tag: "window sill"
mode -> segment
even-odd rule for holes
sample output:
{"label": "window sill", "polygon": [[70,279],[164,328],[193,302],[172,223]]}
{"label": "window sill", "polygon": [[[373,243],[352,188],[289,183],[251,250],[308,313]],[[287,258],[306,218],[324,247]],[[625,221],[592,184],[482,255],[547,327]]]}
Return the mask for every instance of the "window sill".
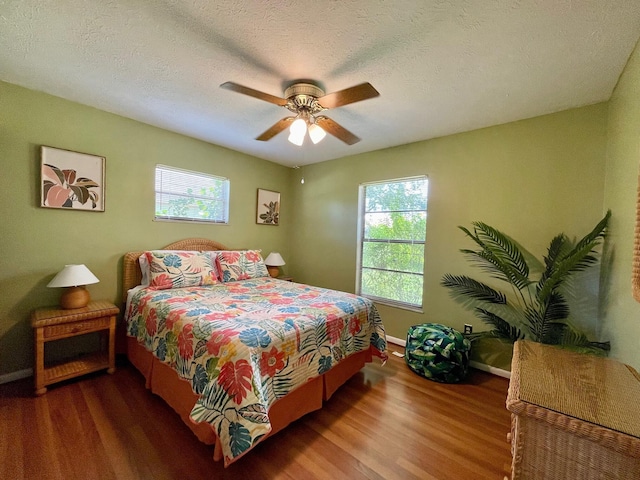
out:
{"label": "window sill", "polygon": [[365,295],[361,295],[364,297],[369,299],[375,303],[387,306],[387,307],[391,307],[409,311],[422,314],[424,313],[423,307],[413,306],[408,305],[382,299],[378,297],[373,297]]}

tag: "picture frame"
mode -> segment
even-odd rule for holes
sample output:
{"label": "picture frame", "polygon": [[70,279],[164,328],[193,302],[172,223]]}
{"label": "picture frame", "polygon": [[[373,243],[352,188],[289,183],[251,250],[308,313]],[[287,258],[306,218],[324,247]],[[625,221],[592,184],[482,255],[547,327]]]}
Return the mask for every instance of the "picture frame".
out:
{"label": "picture frame", "polygon": [[262,189],[257,189],[257,207],[256,224],[279,226],[280,193],[278,192]]}
{"label": "picture frame", "polygon": [[41,207],[74,210],[101,212],[105,212],[105,168],[106,158],[101,156],[73,151],[47,146],[40,146],[41,160],[40,166],[41,176]]}

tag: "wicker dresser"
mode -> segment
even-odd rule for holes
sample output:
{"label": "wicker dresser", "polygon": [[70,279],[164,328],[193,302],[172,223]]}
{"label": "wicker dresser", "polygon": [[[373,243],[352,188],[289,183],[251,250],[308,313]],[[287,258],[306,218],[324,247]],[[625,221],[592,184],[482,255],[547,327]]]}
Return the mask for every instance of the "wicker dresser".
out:
{"label": "wicker dresser", "polygon": [[512,428],[510,436],[512,444],[512,479],[560,480],[609,479],[640,479],[640,375],[630,367],[611,359],[576,353],[555,347],[527,341],[515,343],[507,406],[512,415]]}

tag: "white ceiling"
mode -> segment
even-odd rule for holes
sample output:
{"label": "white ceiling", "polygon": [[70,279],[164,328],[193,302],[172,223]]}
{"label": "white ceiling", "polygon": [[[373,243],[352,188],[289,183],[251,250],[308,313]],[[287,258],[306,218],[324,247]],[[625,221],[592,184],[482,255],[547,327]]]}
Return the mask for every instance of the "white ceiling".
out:
{"label": "white ceiling", "polygon": [[[189,0],[0,0],[0,79],[151,124],[289,166],[303,165],[522,119],[607,100],[640,35],[640,0],[625,0],[235,0],[205,1]],[[326,115],[363,139],[351,147],[330,136],[318,145],[290,145],[285,131],[266,143],[253,139],[289,112],[282,107],[219,88],[220,83],[231,81],[281,97],[285,86],[294,79],[316,79],[328,93],[369,81],[382,96],[327,111]]]}

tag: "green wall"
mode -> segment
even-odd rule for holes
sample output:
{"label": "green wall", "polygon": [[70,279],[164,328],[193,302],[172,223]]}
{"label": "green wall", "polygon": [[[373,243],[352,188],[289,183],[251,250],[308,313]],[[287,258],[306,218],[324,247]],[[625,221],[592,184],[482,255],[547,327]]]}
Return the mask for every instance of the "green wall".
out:
{"label": "green wall", "polygon": [[[288,260],[291,224],[290,180],[292,169],[52,96],[0,82],[0,201],[2,216],[0,243],[4,251],[0,260],[0,375],[32,367],[32,335],[28,316],[33,308],[57,304],[61,291],[45,286],[66,263],[85,263],[101,282],[88,288],[93,298],[104,298],[121,304],[121,258],[128,251],[157,248],[186,237],[207,237],[236,248],[261,248],[265,255],[276,249]],[[229,226],[184,223],[154,222],[154,167],[159,163],[229,177],[231,182],[230,221]],[[106,157],[105,213],[39,208],[39,145],[47,145]],[[275,227],[255,224],[257,187],[282,192],[281,226]]]}
{"label": "green wall", "polygon": [[631,286],[633,243],[636,214],[636,202],[638,187],[638,167],[640,160],[640,47],[637,46],[620,78],[609,104],[607,161],[605,191],[605,205],[613,211],[612,216],[609,255],[612,275],[606,281],[605,295],[603,295],[604,333],[612,342],[612,355],[640,370],[640,304],[633,300]]}
{"label": "green wall", "polygon": [[[65,263],[85,263],[102,281],[89,287],[94,298],[120,299],[121,256],[128,251],[160,246],[185,237],[208,237],[237,248],[262,248],[265,253],[278,249],[287,261],[286,272],[299,281],[347,291],[355,289],[358,186],[364,182],[427,174],[430,180],[424,307],[422,314],[379,305],[389,335],[403,339],[409,326],[425,321],[441,322],[460,329],[466,322],[481,330],[481,324],[452,300],[438,282],[444,273],[475,274],[457,250],[471,246],[457,227],[479,219],[508,233],[539,258],[552,237],[561,231],[573,238],[587,233],[609,208],[614,212],[606,250],[600,310],[588,306],[598,301],[598,286],[590,281],[587,298],[580,310],[586,324],[612,342],[612,355],[640,369],[640,305],[631,298],[630,281],[640,140],[640,54],[636,49],[609,102],[484,129],[307,166],[295,170],[65,100],[0,82],[0,200],[2,207],[1,245],[6,249],[0,263],[0,375],[32,367],[32,345],[29,315],[33,308],[56,303],[60,292],[45,285]],[[153,168],[159,163],[226,176],[231,179],[230,226],[153,222]],[[63,211],[39,208],[39,146],[43,144],[107,157],[106,209],[104,213]],[[256,188],[282,191],[282,225],[277,228],[255,225]],[[474,358],[502,368],[509,368],[509,350],[493,343],[475,350]]]}
{"label": "green wall", "polygon": [[[550,115],[307,166],[295,171],[293,184],[296,207],[294,218],[296,242],[290,247],[296,262],[291,266],[294,277],[302,281],[347,291],[355,289],[358,185],[364,182],[427,174],[430,178],[424,289],[424,314],[416,313],[396,308],[379,306],[389,336],[405,339],[408,326],[424,322],[440,322],[462,330],[463,323],[472,323],[477,331],[485,328],[472,316],[455,303],[439,283],[444,273],[473,274],[458,249],[473,247],[456,226],[469,226],[472,221],[483,221],[507,233],[540,258],[552,237],[561,232],[573,237],[585,235],[603,216],[607,104],[599,104]],[[476,358],[502,368],[510,368],[510,355],[493,356],[479,348]],[[597,317],[597,305],[589,312]],[[305,183],[299,181],[304,175]]]}

